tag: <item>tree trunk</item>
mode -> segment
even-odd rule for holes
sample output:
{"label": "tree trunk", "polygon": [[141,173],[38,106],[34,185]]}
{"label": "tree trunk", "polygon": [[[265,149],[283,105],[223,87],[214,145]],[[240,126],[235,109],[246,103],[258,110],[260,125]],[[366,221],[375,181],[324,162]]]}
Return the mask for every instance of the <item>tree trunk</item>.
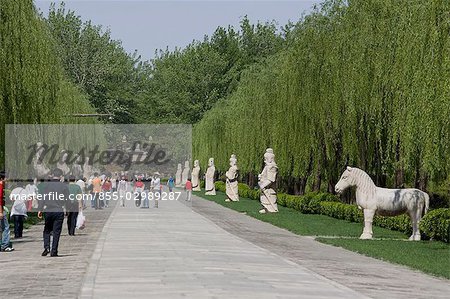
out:
{"label": "tree trunk", "polygon": [[395,187],[398,188],[404,188],[404,171],[402,167],[396,169],[395,174]]}

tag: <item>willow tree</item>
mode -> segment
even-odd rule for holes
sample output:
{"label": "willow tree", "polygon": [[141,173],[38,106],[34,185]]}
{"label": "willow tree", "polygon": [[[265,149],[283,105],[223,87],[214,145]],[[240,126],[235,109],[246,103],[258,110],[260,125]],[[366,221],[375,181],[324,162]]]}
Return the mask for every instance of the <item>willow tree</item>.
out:
{"label": "willow tree", "polygon": [[[0,150],[1,163],[4,163],[4,143],[5,137],[4,124],[58,124],[97,123],[94,119],[79,119],[70,116],[75,113],[89,113],[94,111],[86,97],[79,89],[67,79],[56,51],[56,45],[45,23],[37,13],[31,0],[22,1],[2,0],[0,4],[0,108],[3,112],[0,116],[0,139],[2,143]],[[32,130],[28,133],[34,136],[16,136],[18,143],[22,139],[39,136],[44,133],[39,130]],[[77,132],[77,138],[90,138],[81,130]],[[77,139],[72,138],[70,142],[74,143]],[[9,161],[16,163],[21,163],[24,161]]]}
{"label": "willow tree", "polygon": [[[426,189],[429,182],[436,186],[448,178],[450,173],[450,106],[449,102],[450,54],[449,21],[450,3],[441,0],[427,1],[336,1],[324,1],[321,8],[314,11],[295,25],[286,49],[248,68],[241,76],[241,80],[235,92],[207,113],[200,123],[194,127],[194,155],[204,160],[209,156],[225,158],[231,153],[237,153],[242,173],[255,173],[260,171],[264,149],[269,146],[274,148],[280,169],[280,182],[289,192],[302,193],[308,188],[331,191],[344,166],[348,164],[362,168],[372,175],[379,186],[414,186]],[[225,170],[225,161],[217,161],[218,169]]]}

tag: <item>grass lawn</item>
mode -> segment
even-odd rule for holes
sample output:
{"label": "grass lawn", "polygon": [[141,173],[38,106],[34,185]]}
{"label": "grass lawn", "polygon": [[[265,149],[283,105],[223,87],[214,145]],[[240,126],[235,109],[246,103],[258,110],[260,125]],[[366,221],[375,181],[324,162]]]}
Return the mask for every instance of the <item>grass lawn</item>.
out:
{"label": "grass lawn", "polygon": [[237,202],[225,202],[226,194],[218,191],[216,196],[205,196],[203,192],[194,192],[194,194],[255,218],[288,230],[298,235],[313,236],[318,236],[317,241],[340,247],[379,259],[407,266],[428,273],[450,279],[450,248],[449,244],[437,241],[430,241],[412,242],[404,241],[409,237],[400,232],[373,226],[375,240],[358,240],[359,236],[362,232],[362,223],[353,223],[322,215],[308,214],[303,214],[293,209],[279,206],[279,213],[269,214],[258,214],[261,206],[258,201],[242,198]]}

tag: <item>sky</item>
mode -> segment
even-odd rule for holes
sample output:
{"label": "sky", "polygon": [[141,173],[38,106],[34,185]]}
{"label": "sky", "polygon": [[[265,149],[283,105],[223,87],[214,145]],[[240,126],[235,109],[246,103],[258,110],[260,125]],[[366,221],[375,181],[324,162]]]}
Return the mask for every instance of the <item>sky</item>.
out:
{"label": "sky", "polygon": [[[194,40],[202,40],[205,34],[210,36],[219,25],[225,27],[231,25],[237,28],[241,19],[247,15],[252,23],[259,21],[265,22],[275,20],[279,26],[285,25],[289,20],[295,22],[299,20],[302,14],[310,12],[314,4],[319,4],[323,0],[257,1],[253,0],[239,1],[235,0],[221,1],[216,0],[198,1],[183,0],[175,1],[133,0],[65,0],[66,8],[74,11],[85,20],[91,20],[94,24],[109,28],[114,39],[121,40],[126,51],[131,53],[137,50],[144,60],[153,58],[156,49],[168,49],[172,50],[176,47],[184,47]],[[62,1],[34,0],[36,7],[47,16],[50,4],[54,1],[57,5]]]}

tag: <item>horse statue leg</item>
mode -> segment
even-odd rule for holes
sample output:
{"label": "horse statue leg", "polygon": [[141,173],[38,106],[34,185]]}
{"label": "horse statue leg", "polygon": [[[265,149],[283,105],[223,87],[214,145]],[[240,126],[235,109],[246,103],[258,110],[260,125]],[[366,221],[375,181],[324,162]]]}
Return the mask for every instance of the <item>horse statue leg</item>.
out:
{"label": "horse statue leg", "polygon": [[421,239],[421,234],[419,228],[419,223],[422,217],[423,205],[422,203],[419,203],[414,210],[410,211],[409,214],[412,224],[412,234],[409,238],[410,241],[420,241]]}
{"label": "horse statue leg", "polygon": [[360,239],[372,239],[373,234],[372,227],[373,219],[375,212],[375,210],[368,209],[364,209],[363,211],[364,215],[364,227],[363,232],[360,237]]}

